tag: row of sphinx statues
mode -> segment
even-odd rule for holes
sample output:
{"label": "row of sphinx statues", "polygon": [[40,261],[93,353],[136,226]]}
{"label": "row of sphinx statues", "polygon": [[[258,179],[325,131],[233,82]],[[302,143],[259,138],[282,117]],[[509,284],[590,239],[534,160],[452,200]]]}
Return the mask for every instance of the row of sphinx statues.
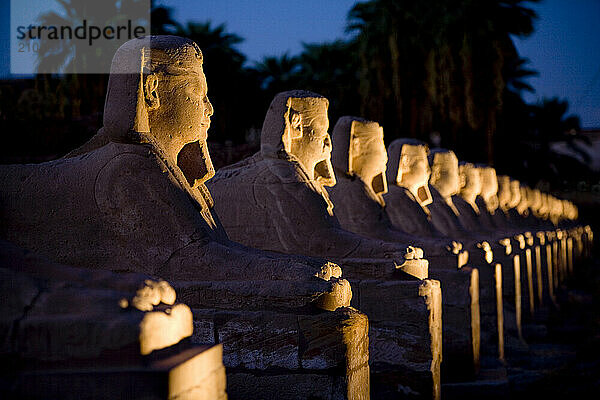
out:
{"label": "row of sphinx statues", "polygon": [[3,373],[13,394],[37,398],[104,397],[161,398],[287,398],[359,399],[396,397],[441,398],[442,374],[474,378],[482,354],[503,361],[506,341],[523,341],[524,310],[551,304],[557,283],[571,272],[575,262],[589,254],[593,234],[589,226],[578,223],[578,210],[572,203],[527,187],[489,167],[459,162],[452,150],[432,149],[414,139],[396,139],[386,149],[380,124],[357,117],[341,117],[329,135],[328,100],[317,93],[298,90],[277,94],[266,112],[259,153],[215,172],[206,143],[213,109],[208,99],[202,52],[194,42],[173,35],[127,41],[114,55],[107,93],[103,126],[91,140],[60,159],[40,164],[0,166],[0,216],[3,300],[2,355],[21,366]]}

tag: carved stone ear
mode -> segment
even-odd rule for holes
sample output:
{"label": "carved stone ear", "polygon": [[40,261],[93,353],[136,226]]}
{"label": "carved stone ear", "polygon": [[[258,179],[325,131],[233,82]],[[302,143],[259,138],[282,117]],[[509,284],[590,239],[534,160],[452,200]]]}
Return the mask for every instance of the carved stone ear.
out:
{"label": "carved stone ear", "polygon": [[461,189],[465,187],[466,185],[466,173],[462,172],[460,173],[459,174],[459,185]]}
{"label": "carved stone ear", "polygon": [[431,174],[429,180],[429,182],[433,183],[434,182],[438,183],[437,182],[440,177],[440,174],[439,167],[434,165],[429,169],[431,170]]}
{"label": "carved stone ear", "polygon": [[160,102],[157,91],[159,80],[158,76],[155,74],[151,74],[146,77],[144,88],[144,96],[146,104],[148,110],[153,110],[159,108]]}
{"label": "carved stone ear", "polygon": [[290,134],[290,139],[297,139],[301,138],[303,134],[302,129],[302,118],[301,114],[294,110],[290,108],[288,118],[289,118]]}

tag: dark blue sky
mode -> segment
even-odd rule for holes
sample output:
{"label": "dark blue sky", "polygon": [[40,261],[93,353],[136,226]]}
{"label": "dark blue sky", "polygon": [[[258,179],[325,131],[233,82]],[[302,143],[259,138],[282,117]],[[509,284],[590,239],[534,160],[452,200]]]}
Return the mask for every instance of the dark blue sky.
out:
{"label": "dark blue sky", "polygon": [[[542,98],[555,96],[568,99],[571,106],[569,112],[580,115],[583,127],[600,127],[600,0],[546,0],[532,6],[539,14],[535,34],[524,40],[515,40],[522,57],[530,58],[530,67],[539,71],[539,76],[530,80],[537,92],[525,97],[530,102],[538,101]],[[189,20],[202,21],[211,20],[215,26],[225,22],[228,31],[239,35],[246,40],[238,47],[252,61],[257,61],[266,55],[297,54],[302,50],[301,43],[327,41],[345,37],[344,31],[346,14],[356,1],[352,0],[157,0],[157,4],[173,7],[177,21],[184,22]],[[9,0],[0,0],[0,76],[6,76],[8,69],[8,38],[10,21]]]}

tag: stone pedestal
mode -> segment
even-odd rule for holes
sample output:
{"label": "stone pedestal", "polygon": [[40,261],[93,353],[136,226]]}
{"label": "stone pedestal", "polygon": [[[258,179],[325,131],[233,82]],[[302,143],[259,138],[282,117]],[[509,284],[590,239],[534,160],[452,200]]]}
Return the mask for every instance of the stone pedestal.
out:
{"label": "stone pedestal", "polygon": [[343,308],[333,312],[322,311],[289,313],[270,311],[219,311],[203,309],[194,309],[194,334],[191,341],[199,343],[214,342],[223,344],[223,362],[227,369],[228,393],[231,399],[267,399],[271,398],[292,399],[323,398],[368,399],[370,391],[369,356],[369,323],[365,315],[352,308]]}
{"label": "stone pedestal", "polygon": [[481,351],[481,356],[485,356],[504,359],[504,313],[503,292],[504,288],[503,273],[503,266],[499,263],[489,264],[485,259],[474,259],[469,261],[469,267],[473,268],[478,270],[479,286],[480,323]]}
{"label": "stone pedestal", "polygon": [[71,399],[75,400],[88,399],[120,399],[159,400],[183,399],[206,400],[227,400],[225,369],[221,361],[222,355],[222,345],[216,346],[192,346],[166,357],[147,362],[122,359],[116,362],[115,357],[50,363],[30,362],[26,360],[13,361],[12,367],[18,369],[10,371],[8,376],[3,373],[7,381],[3,383],[4,398],[25,399]]}
{"label": "stone pedestal", "polygon": [[354,296],[353,303],[369,316],[370,327],[369,331],[372,393],[373,398],[390,398],[407,395],[425,399],[439,399],[441,395],[440,390],[440,364],[442,360],[442,304],[440,282],[430,279],[422,281],[392,281],[364,280],[352,282]]}
{"label": "stone pedestal", "polygon": [[438,268],[429,268],[430,277],[441,282],[443,297],[442,301],[443,319],[443,353],[442,374],[443,380],[462,380],[473,378],[479,370],[480,358],[480,329],[479,276],[479,270],[464,266],[461,270],[446,270]]}

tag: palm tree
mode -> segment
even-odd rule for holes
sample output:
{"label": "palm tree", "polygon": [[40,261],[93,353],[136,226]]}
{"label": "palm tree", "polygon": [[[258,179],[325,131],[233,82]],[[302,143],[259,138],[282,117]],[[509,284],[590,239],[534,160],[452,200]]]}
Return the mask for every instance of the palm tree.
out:
{"label": "palm tree", "polygon": [[344,115],[357,115],[360,110],[359,98],[357,92],[359,85],[359,67],[354,55],[353,44],[339,40],[316,44],[303,44],[303,52],[299,55],[298,87],[319,93],[330,99],[329,115],[333,124],[338,117]]}
{"label": "palm tree", "polygon": [[151,10],[151,34],[156,35],[172,34],[177,31],[181,29],[181,25],[174,19],[173,14],[173,9],[169,7],[159,6],[154,6],[154,0],[153,0]]}
{"label": "palm tree", "polygon": [[[113,54],[121,43],[115,40],[96,41],[94,46],[90,45],[87,40],[76,39],[74,32],[70,37],[67,33],[59,41],[48,37],[41,38],[38,54],[38,63],[36,69],[38,73],[83,73],[104,71],[109,72]],[[91,2],[87,0],[56,0],[62,8],[62,15],[54,11],[50,11],[40,16],[38,25],[50,27],[69,27],[73,29],[86,23],[88,27],[93,26],[102,28],[109,26],[121,26],[134,15],[139,18],[132,22],[138,25],[149,24],[145,15],[147,3],[141,0],[120,0],[97,2]]]}
{"label": "palm tree", "polygon": [[535,13],[523,5],[530,0],[436,0],[428,2],[404,2],[388,0],[373,0],[355,4],[348,16],[348,31],[354,32],[361,68],[361,109],[364,115],[380,120],[386,125],[388,134],[402,136],[410,135],[425,139],[432,129],[444,132],[443,141],[450,146],[464,145],[465,139],[477,144],[476,148],[466,149],[466,153],[476,154],[484,146],[487,162],[493,162],[493,143],[496,130],[498,112],[501,110],[503,94],[506,88],[504,65],[512,60],[512,35],[525,36],[532,32]]}
{"label": "palm tree", "polygon": [[299,73],[301,68],[298,57],[291,57],[286,53],[279,57],[273,56],[266,57],[254,67],[261,81],[261,87],[271,94],[286,90],[295,89],[300,80]]}

